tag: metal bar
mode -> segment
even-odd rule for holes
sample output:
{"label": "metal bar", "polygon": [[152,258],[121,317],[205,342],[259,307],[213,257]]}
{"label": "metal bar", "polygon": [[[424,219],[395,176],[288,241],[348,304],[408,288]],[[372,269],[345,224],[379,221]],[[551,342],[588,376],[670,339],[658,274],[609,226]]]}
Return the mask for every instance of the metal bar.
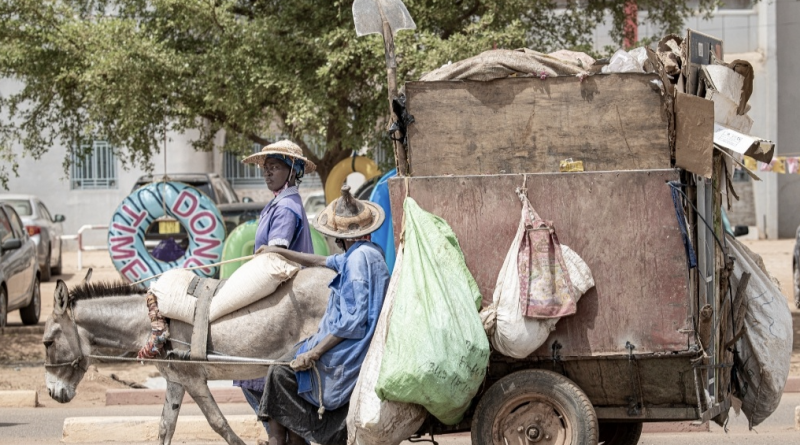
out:
{"label": "metal bar", "polygon": [[215,354],[208,354],[206,359],[210,362],[218,362],[222,361],[229,362],[242,362],[255,363],[267,365],[285,364],[285,362],[277,360],[273,360],[253,358]]}
{"label": "metal bar", "polygon": [[669,421],[688,420],[695,420],[699,418],[698,409],[691,407],[643,407],[637,416],[628,415],[628,407],[599,407],[595,406],[595,410],[598,419],[616,419],[620,420],[629,419],[635,419],[652,421],[659,420]]}

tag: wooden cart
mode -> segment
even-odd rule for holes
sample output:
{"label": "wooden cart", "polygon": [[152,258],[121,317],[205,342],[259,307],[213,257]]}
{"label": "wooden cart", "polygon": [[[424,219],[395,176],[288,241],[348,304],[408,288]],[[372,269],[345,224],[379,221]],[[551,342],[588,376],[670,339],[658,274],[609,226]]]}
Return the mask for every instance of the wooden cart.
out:
{"label": "wooden cart", "polygon": [[[590,266],[597,285],[579,300],[577,314],[562,319],[544,345],[526,359],[511,359],[493,351],[486,381],[461,424],[446,427],[431,418],[424,428],[435,434],[472,430],[473,443],[515,444],[544,443],[590,443],[597,434],[608,444],[637,444],[643,422],[701,420],[728,415],[731,355],[722,356],[720,345],[732,335],[718,329],[704,353],[697,336],[698,308],[710,303],[716,325],[721,300],[719,248],[714,245],[714,235],[688,206],[689,233],[699,258],[698,268],[689,269],[669,182],[684,183],[690,200],[720,237],[718,180],[723,165],[715,156],[713,181],[673,167],[676,140],[675,119],[683,111],[674,107],[673,93],[657,74],[609,74],[585,78],[513,78],[484,82],[460,81],[406,83],[407,109],[415,121],[408,128],[409,177],[389,181],[396,236],[401,229],[402,202],[407,193],[424,209],[444,218],[456,233],[469,268],[478,283],[486,305],[490,304],[497,277],[518,226],[520,203],[514,190],[526,183],[530,201],[542,218],[553,221],[560,241],[575,250]],[[560,173],[559,161],[569,158],[583,161],[585,172]],[[713,108],[708,122],[698,122],[700,129],[713,122]]]}

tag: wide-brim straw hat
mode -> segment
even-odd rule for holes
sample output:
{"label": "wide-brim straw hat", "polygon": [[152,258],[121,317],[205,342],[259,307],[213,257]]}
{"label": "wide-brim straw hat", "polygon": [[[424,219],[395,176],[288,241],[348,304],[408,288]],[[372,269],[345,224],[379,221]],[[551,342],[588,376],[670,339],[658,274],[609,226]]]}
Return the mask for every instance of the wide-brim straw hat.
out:
{"label": "wide-brim straw hat", "polygon": [[349,186],[345,185],[342,189],[342,196],[331,203],[319,214],[314,222],[314,226],[320,233],[337,238],[346,239],[358,238],[369,234],[380,228],[385,219],[385,214],[382,208],[376,204],[371,202],[357,199],[351,195]]}
{"label": "wide-brim straw hat", "polygon": [[316,165],[303,155],[302,149],[296,144],[288,140],[282,140],[263,147],[261,151],[246,157],[242,162],[252,164],[263,165],[265,158],[269,155],[282,155],[303,161],[305,165],[304,170],[305,174],[313,173],[316,169]]}

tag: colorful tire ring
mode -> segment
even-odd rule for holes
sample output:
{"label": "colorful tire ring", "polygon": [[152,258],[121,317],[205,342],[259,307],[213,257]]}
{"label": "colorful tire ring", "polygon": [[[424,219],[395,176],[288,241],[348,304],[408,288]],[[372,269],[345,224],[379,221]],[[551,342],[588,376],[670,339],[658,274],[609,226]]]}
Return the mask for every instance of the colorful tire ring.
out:
{"label": "colorful tire ring", "polygon": [[[221,260],[225,235],[225,227],[221,214],[212,200],[195,188],[183,183],[175,182],[160,182],[147,185],[136,190],[125,198],[113,215],[109,228],[108,238],[109,252],[115,266],[122,276],[131,282],[139,281],[172,269],[207,265],[217,263]],[[168,262],[160,261],[150,256],[145,246],[145,234],[151,224],[157,219],[165,215],[177,219],[189,235],[189,244],[185,255],[177,260]],[[213,277],[218,267],[206,267],[193,270],[198,276]]]}

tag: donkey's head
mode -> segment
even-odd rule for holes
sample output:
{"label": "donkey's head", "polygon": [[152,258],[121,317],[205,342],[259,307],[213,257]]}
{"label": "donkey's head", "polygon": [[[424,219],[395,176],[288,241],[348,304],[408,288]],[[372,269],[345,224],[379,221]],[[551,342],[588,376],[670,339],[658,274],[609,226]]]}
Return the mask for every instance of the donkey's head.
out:
{"label": "donkey's head", "polygon": [[74,398],[77,386],[85,374],[91,349],[89,342],[81,337],[72,309],[72,303],[67,286],[63,281],[57,280],[54,298],[54,308],[53,312],[46,322],[43,342],[46,349],[45,363],[46,373],[46,382],[49,394],[52,398],[61,403],[67,403]]}

